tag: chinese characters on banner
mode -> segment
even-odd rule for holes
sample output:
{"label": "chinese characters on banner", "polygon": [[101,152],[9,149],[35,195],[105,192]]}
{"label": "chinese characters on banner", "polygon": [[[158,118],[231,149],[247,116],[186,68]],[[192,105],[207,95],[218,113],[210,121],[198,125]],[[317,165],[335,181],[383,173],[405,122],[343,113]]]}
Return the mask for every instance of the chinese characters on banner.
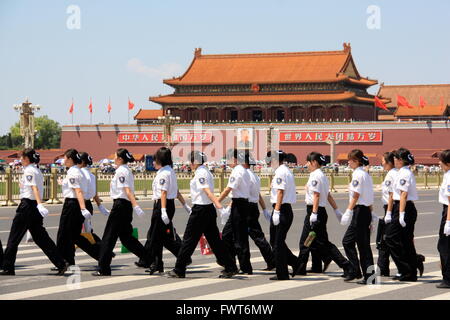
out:
{"label": "chinese characters on banner", "polygon": [[[139,133],[118,133],[118,143],[163,143],[164,141],[163,132],[143,132]],[[196,133],[188,132],[175,132],[172,136],[172,141],[175,143],[189,142],[190,143],[212,143],[212,132],[194,132]]]}
{"label": "chinese characters on banner", "polygon": [[287,143],[289,142],[308,143],[318,143],[322,142],[325,143],[329,138],[333,139],[338,140],[342,143],[359,143],[357,142],[366,143],[378,143],[382,142],[382,130],[376,131],[280,131],[280,137],[279,141]]}

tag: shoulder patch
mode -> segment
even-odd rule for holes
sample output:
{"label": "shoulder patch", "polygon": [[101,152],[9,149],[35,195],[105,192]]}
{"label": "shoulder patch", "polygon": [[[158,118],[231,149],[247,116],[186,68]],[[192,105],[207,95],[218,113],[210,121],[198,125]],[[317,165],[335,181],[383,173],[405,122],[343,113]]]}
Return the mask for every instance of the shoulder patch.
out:
{"label": "shoulder patch", "polygon": [[69,180],[71,184],[74,184],[75,182],[75,178],[70,178]]}
{"label": "shoulder patch", "polygon": [[447,190],[449,193],[450,191],[450,185],[448,185]]}
{"label": "shoulder patch", "polygon": [[32,175],[27,175],[26,178],[29,182],[31,182],[33,178]]}
{"label": "shoulder patch", "polygon": [[206,181],[205,178],[201,177],[200,179],[199,177],[199,181],[201,184],[205,184]]}
{"label": "shoulder patch", "polygon": [[311,184],[312,184],[313,187],[317,186],[318,182],[317,180],[313,180]]}
{"label": "shoulder patch", "polygon": [[235,178],[234,177],[230,177],[230,182],[234,182],[235,180]]}
{"label": "shoulder patch", "polygon": [[125,182],[125,178],[126,177],[123,176],[119,177],[119,179],[120,183],[124,183]]}
{"label": "shoulder patch", "polygon": [[359,181],[357,180],[353,180],[352,183],[353,186],[356,187],[359,185]]}
{"label": "shoulder patch", "polygon": [[161,180],[159,181],[160,185],[164,185],[165,183],[165,179],[161,178],[163,179],[159,179]]}
{"label": "shoulder patch", "polygon": [[277,184],[281,184],[282,182],[282,178],[277,178],[276,181]]}
{"label": "shoulder patch", "polygon": [[405,179],[401,179],[400,181],[400,185],[402,185],[402,186],[406,184],[406,180]]}
{"label": "shoulder patch", "polygon": [[385,185],[388,186],[392,185],[391,184],[391,182],[392,181],[389,180],[385,181]]}

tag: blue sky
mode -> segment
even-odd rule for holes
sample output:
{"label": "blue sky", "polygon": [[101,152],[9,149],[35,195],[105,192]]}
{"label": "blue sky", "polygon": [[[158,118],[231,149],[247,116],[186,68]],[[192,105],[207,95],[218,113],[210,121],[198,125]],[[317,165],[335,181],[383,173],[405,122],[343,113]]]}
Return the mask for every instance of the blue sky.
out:
{"label": "blue sky", "polygon": [[[91,96],[94,105],[93,123],[108,123],[107,104],[111,97],[113,123],[127,123],[127,100],[129,96],[135,103],[137,108],[158,108],[147,100],[149,96],[170,93],[171,88],[162,84],[162,79],[182,74],[192,60],[195,47],[202,47],[204,53],[236,53],[341,50],[343,42],[350,42],[357,67],[362,75],[390,84],[450,83],[450,39],[449,34],[450,2],[441,0],[420,1],[358,0],[333,1],[274,0],[220,1],[205,0],[127,1],[105,0],[0,0],[0,105],[1,109],[0,134],[6,133],[18,117],[11,105],[20,103],[28,96],[31,102],[44,106],[39,115],[45,114],[63,124],[71,124],[71,118],[68,112],[72,97],[75,102],[74,124],[89,123],[88,103]],[[369,17],[367,9],[372,4],[381,9],[381,29],[371,31],[366,24]],[[66,23],[71,15],[66,12],[70,4],[80,7],[80,29],[69,30]]]}

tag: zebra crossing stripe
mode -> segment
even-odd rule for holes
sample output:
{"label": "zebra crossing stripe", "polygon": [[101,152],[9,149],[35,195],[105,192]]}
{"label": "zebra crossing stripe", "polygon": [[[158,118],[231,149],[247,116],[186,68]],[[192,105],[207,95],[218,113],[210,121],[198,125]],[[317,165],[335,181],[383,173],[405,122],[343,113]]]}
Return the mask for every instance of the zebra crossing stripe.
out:
{"label": "zebra crossing stripe", "polygon": [[433,296],[428,297],[421,300],[450,300],[450,292],[447,292],[445,293]]}

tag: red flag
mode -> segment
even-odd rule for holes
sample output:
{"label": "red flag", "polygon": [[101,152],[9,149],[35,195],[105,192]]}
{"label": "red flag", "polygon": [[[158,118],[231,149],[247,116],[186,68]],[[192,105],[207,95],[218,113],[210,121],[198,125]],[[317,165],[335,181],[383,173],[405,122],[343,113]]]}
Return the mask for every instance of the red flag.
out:
{"label": "red flag", "polygon": [[420,102],[419,104],[421,108],[424,108],[425,107],[427,103],[423,97],[421,95],[420,98]]}
{"label": "red flag", "polygon": [[398,107],[404,107],[413,108],[415,107],[411,106],[405,97],[398,95],[397,96],[397,103]]}
{"label": "red flag", "polygon": [[381,99],[376,96],[375,97],[375,106],[380,108],[384,110],[388,110],[387,106],[385,106],[387,105],[383,103]]}
{"label": "red flag", "polygon": [[110,102],[110,100],[107,107],[107,112],[110,113],[112,109]]}
{"label": "red flag", "polygon": [[134,104],[128,97],[128,110],[132,110],[134,108]]}
{"label": "red flag", "polygon": [[90,99],[90,103],[88,107],[89,109],[89,111],[92,115],[93,110],[92,101],[92,99]]}
{"label": "red flag", "polygon": [[72,100],[72,103],[69,109],[69,113],[72,114],[74,110],[74,104]]}

